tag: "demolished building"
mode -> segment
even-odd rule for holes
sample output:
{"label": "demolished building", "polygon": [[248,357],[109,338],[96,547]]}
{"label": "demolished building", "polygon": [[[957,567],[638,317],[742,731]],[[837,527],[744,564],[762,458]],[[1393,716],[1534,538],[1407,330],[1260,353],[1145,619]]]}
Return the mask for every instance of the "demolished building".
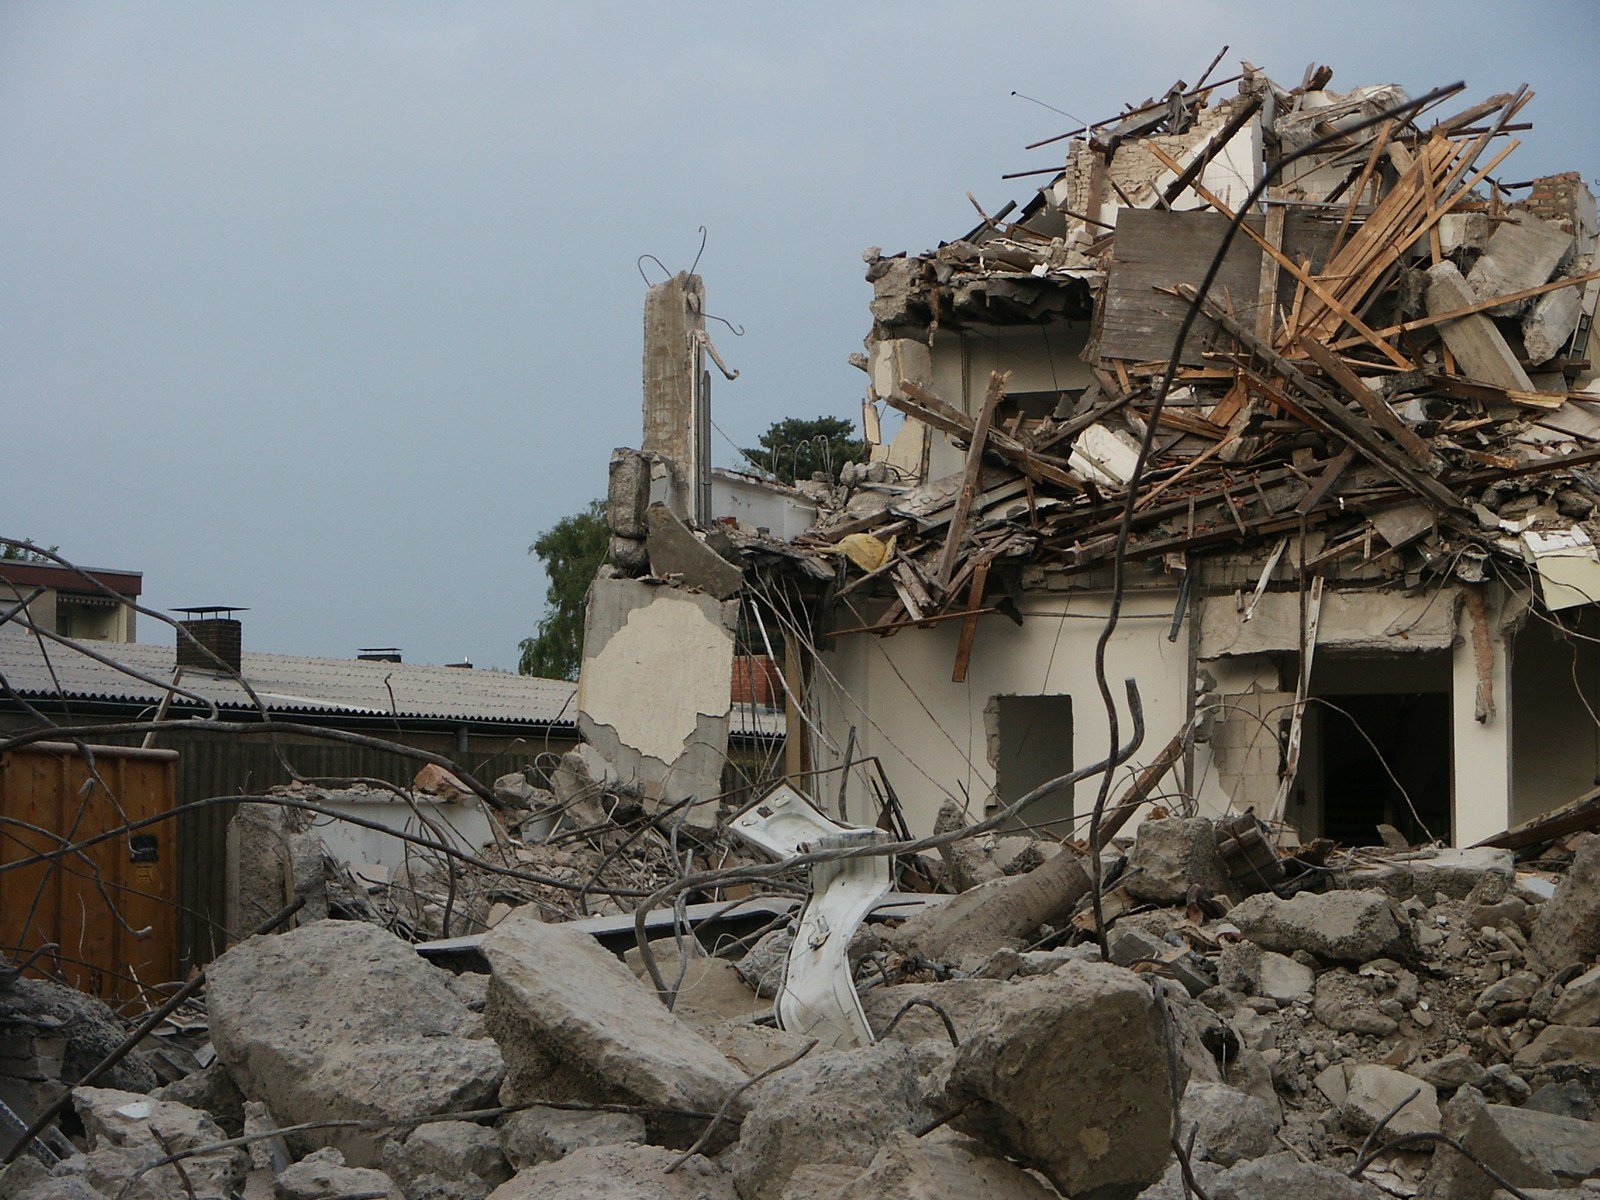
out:
{"label": "demolished building", "polygon": [[[1380,823],[1422,838],[1469,845],[1570,799],[1596,782],[1600,680],[1592,602],[1600,586],[1593,532],[1600,392],[1591,366],[1596,202],[1576,173],[1505,184],[1527,88],[1440,117],[1439,101],[1405,110],[1398,88],[1282,88],[1248,65],[1230,96],[1219,85],[1172,94],[1069,140],[1065,165],[1031,202],[925,254],[866,254],[874,294],[866,354],[868,462],[848,467],[838,485],[805,487],[819,519],[798,536],[758,530],[749,512],[705,527],[745,567],[745,597],[790,647],[792,765],[839,770],[853,757],[879,759],[918,831],[953,797],[977,819],[1100,752],[1111,732],[1092,664],[1117,570],[1126,567],[1119,625],[1106,650],[1105,677],[1138,681],[1152,741],[1128,769],[1147,767],[1173,738],[1171,794],[1178,809],[1216,815],[1249,809],[1312,836],[1371,842]],[[1082,835],[1090,801],[1065,789],[1031,807],[1026,824],[1059,836]],[[1139,472],[1126,539],[1117,532],[1133,473]],[[1191,305],[1198,317],[1173,361],[1178,330]],[[1319,146],[1278,174],[1268,170],[1319,138]],[[891,411],[905,418],[892,438],[880,432]]]}
{"label": "demolished building", "polygon": [[[123,1036],[105,1007],[0,959],[0,1134],[19,1103],[31,1106],[0,1170],[5,1200],[266,1196],[287,1200],[863,1200],[867,1198],[1583,1200],[1600,1176],[1600,801],[1590,749],[1566,765],[1534,754],[1572,727],[1527,632],[1582,639],[1591,579],[1586,289],[1576,319],[1494,309],[1587,286],[1593,211],[1572,179],[1541,182],[1519,207],[1490,176],[1526,91],[1429,123],[1392,88],[1329,94],[1324,70],[1285,90],[1247,68],[1236,98],[1181,86],[1099,128],[1036,203],[928,256],[873,258],[872,398],[909,416],[862,464],[794,489],[714,471],[690,431],[708,421],[703,302],[693,275],[656,286],[646,312],[646,445],[611,462],[612,554],[591,591],[577,722],[585,743],[563,755],[549,795],[510,775],[494,785],[493,843],[475,851],[413,835],[430,860],[361,898],[301,886],[316,834],[280,819],[329,807],[315,788],[247,798],[239,817],[264,843],[255,929]],[[740,640],[781,660],[790,737],[757,788],[720,788],[729,725],[728,664]],[[1406,808],[1310,788],[1349,749],[1310,720],[1317,709],[1352,710]],[[1330,138],[1232,247],[1224,223],[1293,151]],[[1096,636],[1108,639],[1108,678],[1129,680],[1118,731],[1097,725]],[[1117,305],[1162,331],[1157,353],[1109,353]],[[1443,742],[1410,700],[1389,712],[1346,696],[1443,696]],[[1487,346],[1524,370],[1551,347],[1523,381],[1487,382],[1471,356]],[[1111,787],[1118,802],[1087,830],[1075,784]],[[22,863],[49,870],[83,848],[64,838]],[[1592,677],[1576,652],[1563,662],[1584,707]],[[1177,346],[1186,303],[1201,319],[1193,356]],[[414,783],[482,793],[430,764]],[[1170,225],[1165,246],[1136,251],[1146,218]],[[1478,223],[1448,243],[1430,233],[1458,215]],[[1532,230],[1546,250],[1512,282]],[[1233,279],[1206,288],[1206,253]],[[1214,213],[1180,200],[1197,181]],[[1127,610],[1112,629],[1120,571]]]}

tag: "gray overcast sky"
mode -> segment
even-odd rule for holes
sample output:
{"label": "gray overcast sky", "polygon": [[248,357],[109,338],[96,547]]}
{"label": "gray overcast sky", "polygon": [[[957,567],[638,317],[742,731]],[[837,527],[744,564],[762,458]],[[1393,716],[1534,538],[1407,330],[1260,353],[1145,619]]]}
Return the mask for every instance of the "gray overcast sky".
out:
{"label": "gray overcast sky", "polygon": [[603,491],[609,449],[639,441],[640,253],[687,268],[705,223],[708,305],[749,332],[712,331],[740,380],[715,387],[716,423],[743,446],[780,415],[857,414],[865,377],[846,364],[868,328],[862,248],[924,249],[973,225],[968,188],[991,210],[1027,189],[999,175],[1051,161],[1022,147],[1071,123],[1010,95],[1013,88],[1092,120],[1197,74],[1226,42],[1225,74],[1245,57],[1292,85],[1313,58],[1335,67],[1334,88],[1394,81],[1415,92],[1462,77],[1468,101],[1530,82],[1536,128],[1505,169],[1513,180],[1563,169],[1600,173],[1595,90],[1600,4],[1574,3],[1097,3],[767,5],[456,3],[82,3],[5,0],[0,26],[0,533],[34,538],[85,564],[142,569],[150,605],[242,604],[247,650],[349,656],[360,645],[399,644],[410,660],[508,667],[541,613],[544,581],[526,548],[541,529]]}

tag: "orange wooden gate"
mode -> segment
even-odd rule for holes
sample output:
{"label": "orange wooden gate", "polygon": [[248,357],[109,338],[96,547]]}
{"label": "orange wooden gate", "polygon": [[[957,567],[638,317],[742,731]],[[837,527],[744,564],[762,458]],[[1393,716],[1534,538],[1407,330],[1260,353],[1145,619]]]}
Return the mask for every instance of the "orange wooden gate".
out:
{"label": "orange wooden gate", "polygon": [[171,809],[174,803],[176,751],[91,745],[93,767],[74,744],[42,742],[0,754],[0,951],[17,963],[37,953],[31,973],[52,977],[113,1003],[150,998],[144,990],[177,978],[177,821],[167,820],[106,838],[95,845],[42,862],[13,865]]}

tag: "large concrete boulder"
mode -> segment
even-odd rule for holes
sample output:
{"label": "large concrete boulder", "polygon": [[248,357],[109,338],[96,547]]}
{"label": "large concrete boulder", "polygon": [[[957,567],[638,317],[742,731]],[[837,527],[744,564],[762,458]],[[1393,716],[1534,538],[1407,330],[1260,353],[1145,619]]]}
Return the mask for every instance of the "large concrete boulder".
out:
{"label": "large concrete boulder", "polygon": [[1286,901],[1268,892],[1250,896],[1230,910],[1228,918],[1248,939],[1267,949],[1288,955],[1303,949],[1325,960],[1359,963],[1405,953],[1409,924],[1403,924],[1389,898],[1376,891],[1338,891],[1319,894],[1303,892]]}
{"label": "large concrete boulder", "polygon": [[1102,963],[1071,962],[1054,974],[1016,982],[995,1000],[987,1017],[966,1036],[951,1069],[946,1096],[952,1109],[961,1108],[955,1126],[1046,1174],[1063,1193],[1104,1198],[1130,1197],[1159,1180],[1169,1161],[1173,1087],[1163,1012],[1148,983],[1134,972]]}
{"label": "large concrete boulder", "polygon": [[488,1200],[738,1200],[731,1179],[713,1162],[696,1154],[675,1171],[667,1171],[680,1154],[655,1146],[631,1144],[582,1148],[558,1160],[525,1169],[491,1193]]}
{"label": "large concrete boulder", "polygon": [[866,1169],[885,1140],[897,1131],[914,1129],[927,1115],[919,1101],[918,1059],[912,1049],[898,1042],[884,1042],[865,1049],[844,1052],[817,1050],[794,1066],[754,1086],[749,1096],[751,1109],[742,1126],[737,1146],[728,1156],[742,1200],[780,1200],[791,1177],[800,1166],[811,1163],[829,1163]]}
{"label": "large concrete boulder", "polygon": [[[207,998],[212,1040],[220,1058],[246,1097],[265,1102],[276,1117],[290,1124],[340,1119],[408,1118],[467,1110],[492,1104],[503,1073],[500,1049],[489,1039],[462,1036],[478,1022],[449,982],[449,974],[425,963],[407,943],[366,923],[322,921],[280,935],[251,937],[208,966]],[[335,1145],[355,1167],[377,1164],[384,1134],[369,1131],[336,1129],[295,1135],[290,1144],[300,1152]]]}
{"label": "large concrete boulder", "polygon": [[867,1171],[831,1195],[831,1200],[880,1200],[884,1197],[913,1197],[917,1200],[970,1200],[979,1196],[987,1200],[1050,1200],[1058,1194],[1053,1189],[1013,1163],[984,1154],[982,1146],[965,1138],[933,1136],[919,1139],[909,1132],[895,1133],[877,1153]]}
{"label": "large concrete boulder", "polygon": [[1553,973],[1573,963],[1587,962],[1600,954],[1600,835],[1588,834],[1578,839],[1573,860],[1550,900],[1543,905],[1534,921],[1531,940],[1533,947]]}
{"label": "large concrete boulder", "polygon": [[1146,902],[1171,905],[1184,902],[1191,886],[1197,886],[1208,896],[1229,893],[1232,885],[1224,870],[1217,851],[1215,825],[1208,819],[1170,817],[1143,822],[1139,825],[1122,884],[1132,897]]}
{"label": "large concrete boulder", "polygon": [[[501,1099],[507,1103],[584,1097],[645,1104],[664,1110],[714,1113],[747,1078],[715,1045],[674,1014],[618,960],[586,933],[524,916],[520,909],[495,927],[483,940],[482,949],[492,971],[485,1016],[506,1057],[507,1075]],[[704,1129],[704,1119],[675,1120],[651,1118],[651,1136],[689,1143]]]}
{"label": "large concrete boulder", "polygon": [[[172,1165],[139,1174],[143,1165],[168,1155],[224,1141],[227,1135],[206,1114],[178,1103],[115,1089],[80,1087],[73,1090],[73,1103],[89,1140],[89,1153],[64,1164],[77,1178],[109,1196],[120,1195],[126,1200],[157,1200],[186,1194],[181,1177]],[[212,1151],[182,1161],[196,1200],[229,1200],[244,1178],[249,1158],[242,1149]]]}

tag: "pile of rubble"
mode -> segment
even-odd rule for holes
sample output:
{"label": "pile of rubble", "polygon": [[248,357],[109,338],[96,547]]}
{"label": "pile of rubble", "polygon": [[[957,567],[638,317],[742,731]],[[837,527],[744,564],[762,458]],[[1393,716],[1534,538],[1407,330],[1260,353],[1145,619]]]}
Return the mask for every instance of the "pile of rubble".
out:
{"label": "pile of rubble", "polygon": [[1600,1169],[1600,836],[1578,832],[1512,849],[1381,846],[1340,853],[1318,844],[1265,856],[1228,852],[1264,832],[1247,816],[1224,822],[1156,815],[1103,855],[1107,961],[1102,959],[1081,847],[1017,856],[1006,839],[956,839],[926,868],[966,887],[899,924],[876,922],[852,940],[847,973],[872,1030],[867,1038],[775,1028],[767,998],[788,988],[807,919],[743,941],[678,931],[651,944],[671,983],[665,998],[649,983],[638,948],[619,958],[586,930],[523,902],[473,944],[472,969],[454,974],[371,921],[323,919],[240,943],[209,966],[203,996],[209,1039],[180,1054],[136,1051],[113,1076],[76,1086],[117,1027],[108,1009],[53,985],[7,976],[0,1012],[13,1075],[45,1072],[73,1091],[71,1111],[0,1176],[4,1200],[226,1197],[548,1200],[552,1197],[775,1200],[880,1196],[1125,1197],[1490,1197],[1498,1194],[1579,1197]]}
{"label": "pile of rubble", "polygon": [[[1495,173],[1514,147],[1527,87],[1431,121],[1406,103],[1397,87],[1327,91],[1327,71],[1287,89],[1248,65],[1231,97],[1214,84],[1143,106],[1072,141],[1065,169],[1010,221],[987,217],[971,234],[923,255],[868,255],[874,326],[859,364],[872,374],[872,396],[912,418],[874,463],[850,466],[838,487],[811,488],[825,510],[817,528],[789,543],[749,538],[744,549],[754,559],[841,553],[859,568],[837,593],[889,601],[866,621],[875,632],[1000,607],[1022,567],[1075,575],[1106,567],[1117,553],[1124,496],[1152,424],[1125,558],[1179,570],[1185,556],[1295,538],[1301,574],[1340,571],[1375,580],[1483,582],[1498,571],[1543,573],[1550,608],[1584,601],[1600,580],[1590,525],[1600,493],[1591,473],[1600,426],[1586,349],[1597,290],[1595,200],[1575,172],[1502,187]],[[1048,317],[1060,328],[1087,328],[1088,386],[1064,387],[1083,367],[1063,362],[1057,389],[1012,396],[1005,371],[940,396],[928,354],[942,330],[1040,330]],[[1259,162],[1278,163],[1327,134],[1317,150],[1284,170],[1221,253]],[[927,474],[930,429],[967,447],[966,469],[936,479]],[[1200,317],[1179,350],[1176,337],[1191,302]],[[1197,297],[1215,254],[1222,254],[1216,279]]]}

